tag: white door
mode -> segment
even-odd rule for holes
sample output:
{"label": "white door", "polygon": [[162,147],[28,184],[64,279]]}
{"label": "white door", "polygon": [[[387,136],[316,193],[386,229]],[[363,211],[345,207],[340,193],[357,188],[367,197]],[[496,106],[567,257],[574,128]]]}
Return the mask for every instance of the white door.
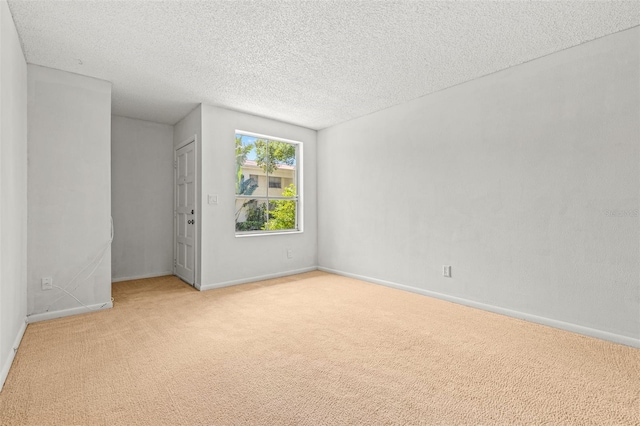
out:
{"label": "white door", "polygon": [[194,285],[195,279],[196,235],[196,207],[195,203],[196,197],[196,172],[195,143],[193,141],[175,151],[175,209],[174,213],[175,231],[174,273],[187,283]]}

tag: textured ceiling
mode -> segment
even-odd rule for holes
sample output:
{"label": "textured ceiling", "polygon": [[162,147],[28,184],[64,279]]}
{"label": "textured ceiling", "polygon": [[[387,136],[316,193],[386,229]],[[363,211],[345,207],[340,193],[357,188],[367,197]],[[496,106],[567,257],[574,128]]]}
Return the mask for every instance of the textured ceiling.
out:
{"label": "textured ceiling", "polygon": [[200,102],[286,121],[316,130],[398,104],[535,58],[640,24],[640,1],[497,1],[456,2],[452,1],[237,1],[8,1],[29,63],[113,81],[113,114],[172,124],[176,123]]}

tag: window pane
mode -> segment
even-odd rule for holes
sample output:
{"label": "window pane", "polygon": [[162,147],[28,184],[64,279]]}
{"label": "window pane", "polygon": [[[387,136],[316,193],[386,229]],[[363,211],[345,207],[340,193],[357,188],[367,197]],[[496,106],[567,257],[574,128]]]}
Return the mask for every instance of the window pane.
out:
{"label": "window pane", "polygon": [[236,160],[236,195],[260,195],[254,192],[259,188],[258,182],[251,179],[252,174],[257,177],[256,170],[260,170],[256,162],[256,138],[244,135],[236,134],[235,140]]}
{"label": "window pane", "polygon": [[268,196],[293,196],[296,192],[296,178],[297,152],[296,145],[284,142],[276,141],[269,141],[269,145],[270,163],[273,171],[269,174],[278,182],[273,184],[270,182]]}
{"label": "window pane", "polygon": [[236,212],[236,231],[238,232],[266,230],[268,203],[266,200],[245,199],[236,199],[236,204],[235,208]]}
{"label": "window pane", "polygon": [[297,230],[297,225],[296,221],[297,213],[297,200],[271,200],[268,205],[269,210],[268,213],[268,220],[265,228],[268,230]]}

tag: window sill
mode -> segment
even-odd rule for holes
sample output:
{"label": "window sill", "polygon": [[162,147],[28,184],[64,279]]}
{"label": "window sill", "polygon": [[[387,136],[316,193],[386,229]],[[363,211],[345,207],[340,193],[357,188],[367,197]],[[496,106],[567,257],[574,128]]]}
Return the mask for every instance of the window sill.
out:
{"label": "window sill", "polygon": [[300,234],[304,232],[301,230],[294,230],[292,231],[275,231],[271,232],[241,233],[236,233],[235,236],[237,238],[256,237],[260,237],[278,235],[283,235]]}

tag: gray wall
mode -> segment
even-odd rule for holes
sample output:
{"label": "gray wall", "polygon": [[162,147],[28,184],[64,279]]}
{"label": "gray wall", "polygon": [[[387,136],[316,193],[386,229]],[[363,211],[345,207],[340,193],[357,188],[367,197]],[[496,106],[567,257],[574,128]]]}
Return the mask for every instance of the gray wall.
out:
{"label": "gray wall", "polygon": [[[635,345],[640,343],[639,225],[640,65],[640,27],[600,39],[318,132],[319,265],[324,268],[491,309]],[[453,278],[443,278],[441,267],[452,264]]]}
{"label": "gray wall", "polygon": [[[202,136],[199,148],[201,156],[200,203],[200,216],[201,277],[200,284],[204,289],[274,276],[279,276],[316,268],[317,263],[316,144],[316,132],[305,128],[251,115],[202,104],[201,132]],[[304,157],[303,162],[304,232],[299,234],[256,236],[235,238],[235,153],[234,136],[236,129],[303,142]],[[207,194],[216,194],[220,202],[216,205],[207,205]],[[293,250],[293,259],[287,259],[286,249]]]}
{"label": "gray wall", "polygon": [[114,223],[115,233],[112,249],[112,280],[116,281],[172,274],[173,262],[173,126],[128,118],[113,116],[111,126],[111,171],[112,215]]}
{"label": "gray wall", "polygon": [[27,245],[27,102],[27,67],[13,21],[6,1],[2,0],[0,4],[0,235],[1,239],[0,250],[0,390],[3,385],[14,357],[14,349],[19,343],[25,328],[25,319],[27,311]]}
{"label": "gray wall", "polygon": [[[28,153],[29,157],[28,178],[28,315],[35,315],[29,321],[86,311],[79,303],[56,288],[44,292],[41,288],[41,277],[53,277],[53,284],[63,287],[71,283],[74,277],[86,268],[71,285],[72,293],[85,304],[97,308],[111,306],[111,253],[108,245],[111,233],[110,219],[111,205],[110,173],[111,83],[44,67],[28,65]],[[104,257],[92,276],[88,277],[103,252]]]}

